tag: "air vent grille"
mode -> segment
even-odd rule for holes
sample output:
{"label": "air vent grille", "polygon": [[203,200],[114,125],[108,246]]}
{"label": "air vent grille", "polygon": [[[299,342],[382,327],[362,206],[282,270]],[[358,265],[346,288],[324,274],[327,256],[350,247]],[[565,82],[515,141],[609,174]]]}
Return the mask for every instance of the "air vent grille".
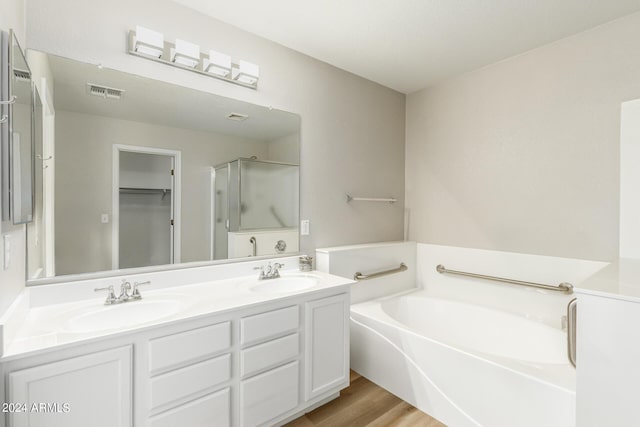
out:
{"label": "air vent grille", "polygon": [[30,73],[26,70],[14,69],[14,75],[16,79],[23,81],[30,81],[31,77]]}
{"label": "air vent grille", "polygon": [[112,99],[116,100],[121,99],[125,91],[121,89],[113,88],[90,83],[87,84],[88,89],[88,93],[91,95],[108,99]]}
{"label": "air vent grille", "polygon": [[242,114],[238,113],[229,113],[231,114],[227,115],[227,119],[235,121],[243,121],[245,120],[250,116]]}

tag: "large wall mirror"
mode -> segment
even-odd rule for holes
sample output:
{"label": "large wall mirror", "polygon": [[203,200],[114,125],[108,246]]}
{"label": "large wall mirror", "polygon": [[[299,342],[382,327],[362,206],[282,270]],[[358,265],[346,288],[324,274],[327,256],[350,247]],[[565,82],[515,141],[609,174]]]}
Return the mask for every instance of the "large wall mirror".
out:
{"label": "large wall mirror", "polygon": [[40,52],[28,51],[28,59],[35,79],[40,82],[42,102],[37,120],[41,121],[43,134],[36,144],[36,203],[34,224],[28,228],[28,278],[31,284],[48,283],[51,277],[204,261],[216,261],[266,255],[293,254],[298,253],[300,119],[297,115]]}
{"label": "large wall mirror", "polygon": [[31,72],[23,52],[13,31],[0,32],[0,65],[0,100],[1,154],[2,164],[0,168],[2,172],[0,180],[1,185],[0,193],[2,197],[2,220],[6,221],[10,220],[15,224],[24,224],[33,221],[34,191],[34,152],[34,109],[35,105],[33,85]]}

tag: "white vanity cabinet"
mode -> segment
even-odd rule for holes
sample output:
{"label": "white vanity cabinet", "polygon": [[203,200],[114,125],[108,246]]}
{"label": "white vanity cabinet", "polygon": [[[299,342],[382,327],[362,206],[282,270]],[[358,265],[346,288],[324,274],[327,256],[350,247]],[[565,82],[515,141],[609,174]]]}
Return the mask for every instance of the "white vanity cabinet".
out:
{"label": "white vanity cabinet", "polygon": [[[336,387],[342,388],[347,386],[349,382],[349,294],[343,294],[316,300],[305,303],[305,353],[307,362],[305,376],[305,396],[307,400],[317,397]],[[335,351],[335,349],[345,349],[345,351]]]}
{"label": "white vanity cabinet", "polygon": [[240,384],[240,426],[251,427],[264,425],[296,408],[300,402],[300,346],[299,342],[300,314],[300,305],[294,305],[245,317],[240,320],[240,344],[247,346],[240,351],[240,372],[242,380]]}
{"label": "white vanity cabinet", "polygon": [[179,425],[200,426],[231,426],[231,418],[232,340],[232,321],[223,322],[178,332],[151,339],[148,344],[149,398],[149,427],[167,427]]}
{"label": "white vanity cabinet", "polygon": [[5,402],[70,404],[69,413],[43,413],[7,414],[0,422],[0,427],[114,427],[227,426],[242,427],[279,425],[302,414],[309,408],[337,396],[339,391],[348,385],[348,332],[349,286],[340,286],[326,291],[295,295],[249,306],[115,335],[25,357],[14,357],[0,365],[6,386]]}
{"label": "white vanity cabinet", "polygon": [[9,408],[9,425],[13,427],[127,427],[132,425],[132,345],[120,347],[11,372],[7,375],[8,402],[22,407]]}

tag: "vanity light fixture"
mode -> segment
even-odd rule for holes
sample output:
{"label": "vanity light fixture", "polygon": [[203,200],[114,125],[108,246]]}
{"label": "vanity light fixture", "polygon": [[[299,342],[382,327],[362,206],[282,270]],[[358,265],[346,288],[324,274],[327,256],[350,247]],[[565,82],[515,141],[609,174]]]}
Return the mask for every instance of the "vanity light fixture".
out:
{"label": "vanity light fixture", "polygon": [[156,58],[160,58],[164,52],[164,38],[163,34],[141,26],[136,26],[133,44],[133,51]]}
{"label": "vanity light fixture", "polygon": [[165,41],[163,34],[137,25],[135,32],[130,30],[128,40],[128,53],[132,55],[200,74],[252,89],[257,89],[259,77],[259,66],[244,60],[234,63],[229,55],[212,50],[208,54],[203,54],[198,45],[184,40],[177,39],[175,44]]}
{"label": "vanity light fixture", "polygon": [[210,73],[223,77],[228,77],[231,73],[232,69],[231,56],[212,50],[210,50],[209,54],[209,58],[206,62],[205,70]]}
{"label": "vanity light fixture", "polygon": [[171,48],[171,61],[186,67],[195,68],[200,62],[200,47],[193,43],[180,39],[176,39],[175,48]]}
{"label": "vanity light fixture", "polygon": [[256,84],[259,78],[259,66],[252,63],[246,61],[240,60],[239,63],[239,67],[233,69],[233,79],[247,84]]}

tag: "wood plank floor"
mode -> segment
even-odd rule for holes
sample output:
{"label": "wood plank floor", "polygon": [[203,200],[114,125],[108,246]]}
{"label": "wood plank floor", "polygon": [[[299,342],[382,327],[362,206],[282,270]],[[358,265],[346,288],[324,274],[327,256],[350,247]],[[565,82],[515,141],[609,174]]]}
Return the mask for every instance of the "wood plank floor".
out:
{"label": "wood plank floor", "polygon": [[342,391],[340,397],[310,412],[286,425],[286,427],[404,427],[446,427],[445,425],[405,402],[351,370],[351,385]]}

